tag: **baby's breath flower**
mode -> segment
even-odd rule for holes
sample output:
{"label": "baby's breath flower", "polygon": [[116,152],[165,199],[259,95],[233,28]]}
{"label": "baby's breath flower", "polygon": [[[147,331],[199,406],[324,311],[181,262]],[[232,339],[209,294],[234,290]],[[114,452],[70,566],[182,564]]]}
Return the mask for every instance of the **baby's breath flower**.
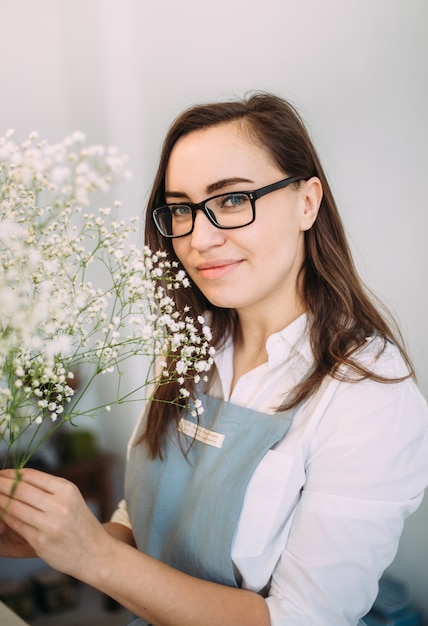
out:
{"label": "baby's breath flower", "polygon": [[[3,446],[8,450],[32,425],[39,429],[45,421],[57,422],[53,428],[84,413],[91,416],[102,409],[81,408],[82,397],[98,375],[122,374],[122,364],[131,357],[145,357],[158,368],[161,384],[174,380],[179,386],[178,394],[181,399],[189,398],[186,381],[199,382],[212,363],[211,331],[202,315],[193,320],[189,306],[178,312],[171,292],[190,285],[185,272],[162,251],[153,251],[145,245],[140,249],[130,240],[138,228],[139,219],[135,217],[128,222],[118,218],[110,208],[91,209],[90,200],[93,193],[110,189],[113,183],[129,177],[125,169],[126,159],[117,149],[85,145],[85,134],[75,131],[59,144],[48,144],[34,132],[21,145],[16,141],[14,131],[10,130],[0,140],[0,454],[4,457]],[[109,412],[113,403],[126,401],[133,393],[121,397],[120,392],[103,409]],[[145,381],[140,381],[139,390],[155,380],[150,372]],[[32,455],[30,450],[17,464],[24,465]],[[204,408],[196,400],[194,410],[198,415]],[[116,201],[113,210],[120,211],[121,203]],[[80,379],[85,374],[84,385]]]}
{"label": "baby's breath flower", "polygon": [[196,399],[194,402],[194,408],[191,412],[194,417],[196,417],[200,415],[204,412],[204,408],[200,399]]}

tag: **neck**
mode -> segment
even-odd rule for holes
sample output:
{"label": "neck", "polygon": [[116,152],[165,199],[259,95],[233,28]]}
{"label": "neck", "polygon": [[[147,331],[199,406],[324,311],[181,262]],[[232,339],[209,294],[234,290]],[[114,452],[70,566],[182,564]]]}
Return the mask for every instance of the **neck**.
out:
{"label": "neck", "polygon": [[231,392],[241,376],[267,361],[268,356],[266,348],[266,343],[269,337],[274,333],[280,331],[297,319],[305,310],[302,304],[295,307],[286,314],[282,311],[282,315],[274,314],[277,312],[268,312],[262,318],[244,314],[246,312],[238,312],[238,322],[234,337],[233,367],[234,371]]}

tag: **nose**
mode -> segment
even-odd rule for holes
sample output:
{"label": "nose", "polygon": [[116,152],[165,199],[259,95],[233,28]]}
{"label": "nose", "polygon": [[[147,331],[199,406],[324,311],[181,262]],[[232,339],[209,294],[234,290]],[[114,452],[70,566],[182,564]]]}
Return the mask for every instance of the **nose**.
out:
{"label": "nose", "polygon": [[193,232],[189,235],[191,239],[191,246],[198,250],[203,250],[213,246],[222,245],[225,239],[225,231],[216,227],[201,210],[196,211]]}

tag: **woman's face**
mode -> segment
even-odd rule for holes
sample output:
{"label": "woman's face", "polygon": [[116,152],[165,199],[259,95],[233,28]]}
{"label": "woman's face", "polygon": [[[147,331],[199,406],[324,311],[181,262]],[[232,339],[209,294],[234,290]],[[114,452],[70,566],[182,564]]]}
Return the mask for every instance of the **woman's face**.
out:
{"label": "woman's face", "polygon": [[[236,309],[238,314],[273,315],[278,311],[296,309],[296,316],[304,310],[297,297],[297,277],[304,258],[304,232],[314,223],[321,198],[321,187],[317,178],[267,194],[256,201],[256,218],[254,222],[240,229],[222,230],[215,227],[201,211],[197,211],[193,233],[173,240],[174,251],[188,274],[210,302],[216,306]],[[232,191],[250,191],[281,180],[292,174],[281,170],[266,151],[245,136],[237,123],[232,122],[193,132],[181,138],[173,148],[166,172],[166,202],[200,202],[211,196]]]}

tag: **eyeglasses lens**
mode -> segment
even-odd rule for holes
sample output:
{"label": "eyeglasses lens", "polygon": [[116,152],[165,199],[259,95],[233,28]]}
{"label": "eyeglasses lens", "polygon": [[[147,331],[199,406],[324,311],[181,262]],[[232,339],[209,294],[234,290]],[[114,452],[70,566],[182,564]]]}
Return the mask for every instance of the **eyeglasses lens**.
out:
{"label": "eyeglasses lens", "polygon": [[[243,193],[233,193],[220,195],[210,199],[203,204],[204,208],[200,207],[205,213],[212,223],[221,228],[227,229],[238,228],[246,225],[252,222],[253,218],[253,210],[251,200],[249,194]],[[194,217],[191,206],[184,204],[172,204],[160,207],[154,211],[154,218],[159,229],[164,236],[175,237],[184,236],[192,231]]]}

